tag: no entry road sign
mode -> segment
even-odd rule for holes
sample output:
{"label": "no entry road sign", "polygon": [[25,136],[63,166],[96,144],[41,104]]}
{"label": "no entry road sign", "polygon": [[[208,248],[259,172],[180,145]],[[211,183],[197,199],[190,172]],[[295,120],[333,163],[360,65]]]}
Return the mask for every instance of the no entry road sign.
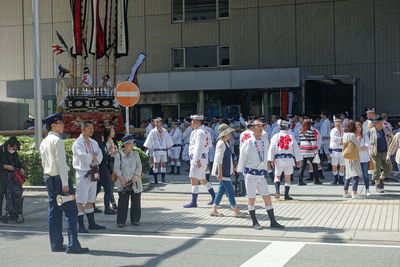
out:
{"label": "no entry road sign", "polygon": [[134,83],[126,81],[119,84],[118,84],[115,90],[115,98],[118,103],[122,106],[126,107],[130,107],[134,105],[139,101],[140,97],[140,90]]}

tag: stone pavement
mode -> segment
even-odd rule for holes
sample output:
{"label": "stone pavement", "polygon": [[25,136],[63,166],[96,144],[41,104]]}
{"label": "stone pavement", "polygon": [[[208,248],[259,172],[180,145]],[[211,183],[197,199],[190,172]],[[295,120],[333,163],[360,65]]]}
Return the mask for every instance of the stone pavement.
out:
{"label": "stone pavement", "polygon": [[[230,237],[264,239],[269,238],[328,240],[332,239],[342,242],[351,240],[366,241],[400,242],[400,183],[386,183],[387,194],[375,194],[373,188],[370,189],[374,194],[366,199],[357,200],[341,198],[342,186],[321,185],[293,186],[292,190],[296,200],[290,201],[274,200],[273,204],[278,221],[287,227],[283,230],[271,230],[268,226],[269,222],[260,197],[257,202],[257,215],[261,224],[267,227],[262,231],[257,231],[251,228],[251,221],[249,217],[243,218],[235,218],[230,210],[226,197],[223,198],[221,210],[225,217],[213,217],[209,216],[210,208],[206,203],[211,199],[204,188],[200,188],[202,193],[199,197],[199,207],[194,209],[185,209],[181,206],[190,200],[190,184],[184,183],[187,178],[182,177],[183,181],[169,184],[161,184],[142,194],[142,213],[141,226],[135,227],[129,225],[122,229],[116,227],[116,215],[110,215],[96,214],[97,222],[107,226],[106,232],[124,232],[153,234],[214,235],[221,237]],[[0,224],[0,228],[11,229],[24,229],[47,230],[47,207],[46,192],[26,191],[24,206],[25,223],[19,225],[14,223]],[[237,201],[241,210],[247,211],[246,197],[238,197]],[[98,196],[97,206],[102,208],[102,195]],[[363,184],[359,191],[363,192]]]}

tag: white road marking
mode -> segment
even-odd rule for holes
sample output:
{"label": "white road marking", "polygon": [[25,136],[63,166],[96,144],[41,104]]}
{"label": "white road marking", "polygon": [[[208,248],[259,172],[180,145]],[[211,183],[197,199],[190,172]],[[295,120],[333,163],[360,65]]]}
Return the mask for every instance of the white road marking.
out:
{"label": "white road marking", "polygon": [[117,92],[116,96],[119,97],[136,97],[138,96],[138,92],[122,91],[118,91],[120,92]]}
{"label": "white road marking", "polygon": [[241,265],[241,267],[257,267],[261,266],[276,267],[282,267],[304,247],[307,243],[299,242],[273,242],[263,250],[257,254]]}
{"label": "white road marking", "polygon": [[[92,233],[84,234],[80,233],[79,236],[88,236],[111,237],[139,238],[148,238],[171,239],[196,240],[224,241],[235,242],[240,242],[263,243],[271,243],[275,242],[286,243],[295,243],[297,242],[285,241],[264,240],[250,239],[241,239],[225,238],[203,237],[178,236],[156,235],[144,235],[122,234],[98,233]],[[400,245],[384,245],[362,244],[340,243],[335,243],[301,242],[307,245],[316,245],[339,246],[360,247],[383,248],[399,248],[400,250]],[[0,233],[22,233],[29,234],[48,235],[47,231],[18,230],[10,229],[0,229]],[[62,234],[67,235],[67,233],[65,232]]]}

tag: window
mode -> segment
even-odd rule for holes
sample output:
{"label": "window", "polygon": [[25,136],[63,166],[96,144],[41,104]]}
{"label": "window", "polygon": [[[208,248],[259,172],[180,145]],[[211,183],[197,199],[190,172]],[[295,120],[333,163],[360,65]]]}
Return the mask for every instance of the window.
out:
{"label": "window", "polygon": [[225,67],[230,65],[230,46],[204,46],[202,47],[174,48],[172,52],[173,56],[173,69],[186,68],[204,68],[221,67]]}
{"label": "window", "polygon": [[224,18],[229,17],[229,0],[172,0],[172,21],[193,21],[210,20],[220,18]]}

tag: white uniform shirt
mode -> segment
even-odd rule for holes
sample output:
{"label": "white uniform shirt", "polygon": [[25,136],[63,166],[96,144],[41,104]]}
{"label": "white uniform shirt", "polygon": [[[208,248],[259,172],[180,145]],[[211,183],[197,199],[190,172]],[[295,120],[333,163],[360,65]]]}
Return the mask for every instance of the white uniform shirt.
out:
{"label": "white uniform shirt", "polygon": [[342,153],[342,151],[335,151],[335,149],[339,149],[342,150],[343,146],[343,137],[344,133],[342,129],[341,129],[340,133],[336,127],[332,129],[330,135],[330,144],[329,148],[333,150],[331,154],[332,157],[341,157]]}
{"label": "white uniform shirt", "polygon": [[88,87],[92,86],[93,82],[92,77],[90,74],[84,74],[82,77],[82,86],[87,87]]}
{"label": "white uniform shirt", "polygon": [[[282,130],[273,136],[271,140],[270,147],[268,153],[268,161],[275,161],[275,165],[278,167],[294,167],[296,162],[300,161],[303,159],[297,142],[293,136],[289,131]],[[283,154],[287,154],[292,155],[292,157],[282,158],[278,156]]]}
{"label": "white uniform shirt", "polygon": [[170,133],[171,138],[173,143],[173,145],[181,145],[182,143],[182,131],[178,128],[180,127],[176,127],[176,128],[171,130]]}
{"label": "white uniform shirt", "polygon": [[78,171],[86,172],[90,170],[92,162],[92,157],[93,153],[97,154],[97,159],[100,164],[103,158],[102,152],[97,142],[89,137],[89,143],[86,143],[85,139],[84,139],[82,133],[75,141],[72,146],[73,158],[73,168]]}
{"label": "white uniform shirt", "polygon": [[206,130],[204,126],[202,126],[198,128],[193,130],[190,136],[189,149],[189,153],[191,160],[191,162],[195,163],[201,160],[206,161],[208,160],[208,152],[211,146],[211,138],[210,134]]}
{"label": "white uniform shirt", "polygon": [[42,165],[44,173],[50,176],[55,176],[59,175],[62,182],[62,186],[68,186],[68,174],[69,168],[66,162],[66,158],[64,142],[56,132],[50,131],[47,137],[41,142],[39,150],[40,152]]}
{"label": "white uniform shirt", "polygon": [[160,133],[157,128],[155,128],[150,131],[149,135],[146,139],[144,146],[148,149],[153,149],[154,156],[155,155],[167,155],[167,150],[174,145],[170,135],[166,129],[162,128]]}
{"label": "white uniform shirt", "polygon": [[320,129],[321,136],[325,138],[327,137],[328,139],[330,136],[331,128],[331,124],[329,119],[324,119],[321,124]]}
{"label": "white uniform shirt", "polygon": [[[261,140],[256,140],[254,136],[252,136],[244,142],[242,146],[239,158],[238,166],[236,171],[244,173],[245,169],[246,168],[258,170],[266,170],[267,168],[268,144],[261,137]],[[259,178],[259,175],[246,174],[246,178]]]}
{"label": "white uniform shirt", "polygon": [[251,130],[247,129],[241,133],[240,136],[239,141],[240,139],[239,147],[241,151],[242,145],[243,147],[244,142],[251,138],[253,136],[253,132]]}

